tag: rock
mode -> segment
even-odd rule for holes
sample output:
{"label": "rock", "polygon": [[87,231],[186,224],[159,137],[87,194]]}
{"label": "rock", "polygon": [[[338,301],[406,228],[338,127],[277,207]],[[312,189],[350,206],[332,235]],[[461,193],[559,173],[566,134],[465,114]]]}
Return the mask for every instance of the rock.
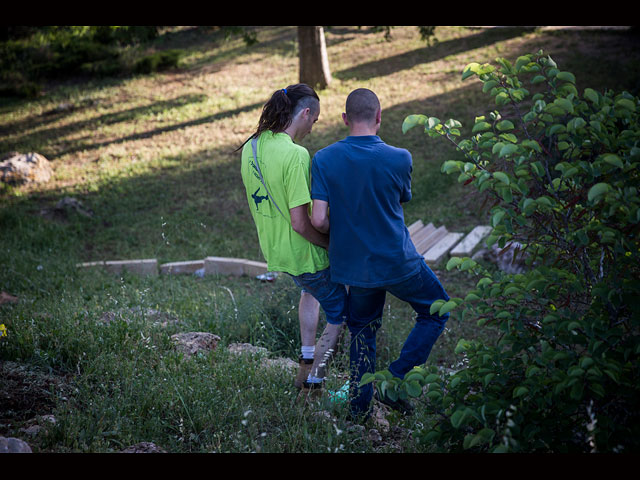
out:
{"label": "rock", "polygon": [[27,443],[20,439],[11,437],[8,438],[0,436],[0,453],[32,453],[32,449]]}
{"label": "rock", "polygon": [[479,250],[473,255],[472,260],[483,259],[495,263],[499,269],[508,274],[516,274],[525,272],[527,269],[525,262],[526,255],[520,251],[522,245],[517,242],[512,242],[501,249],[495,244],[489,249],[483,249]]}
{"label": "rock", "polygon": [[296,371],[300,364],[288,358],[279,357],[274,359],[268,358],[263,359],[263,366],[267,368],[281,368],[287,370]]}
{"label": "rock", "polygon": [[228,345],[227,350],[231,353],[240,355],[243,354],[257,355],[263,357],[261,361],[263,368],[281,368],[287,370],[296,371],[299,366],[298,363],[288,358],[278,357],[280,358],[267,358],[269,352],[266,348],[254,346],[248,343],[235,343]]}
{"label": "rock", "polygon": [[266,355],[269,353],[267,349],[263,347],[256,347],[251,344],[247,343],[235,343],[228,345],[227,349],[230,353],[239,354],[249,354]]}
{"label": "rock", "polygon": [[175,345],[177,350],[183,353],[188,358],[198,353],[215,350],[220,339],[220,336],[205,332],[186,332],[188,333],[183,333],[172,335],[171,338]]}
{"label": "rock", "polygon": [[86,207],[78,200],[72,197],[65,197],[57,202],[53,208],[42,209],[40,214],[48,218],[53,218],[60,217],[64,218],[68,217],[69,212],[72,211],[89,218],[92,218],[94,214],[90,208]]}
{"label": "rock", "polygon": [[110,311],[104,312],[98,321],[105,324],[109,324],[117,320],[120,320],[130,324],[132,317],[138,317],[150,322],[155,326],[166,327],[180,322],[180,319],[168,313],[149,308],[145,309],[139,306],[117,311]]}
{"label": "rock", "polygon": [[0,294],[0,305],[6,303],[18,303],[18,298],[3,291],[1,291]]}
{"label": "rock", "polygon": [[164,449],[151,442],[142,442],[135,444],[126,448],[121,451],[121,453],[168,453]]}
{"label": "rock", "polygon": [[37,153],[30,153],[22,154],[14,152],[15,154],[8,159],[0,163],[0,181],[9,184],[13,184],[17,185],[31,183],[45,183],[49,181],[53,175],[53,171],[48,160],[43,156]]}

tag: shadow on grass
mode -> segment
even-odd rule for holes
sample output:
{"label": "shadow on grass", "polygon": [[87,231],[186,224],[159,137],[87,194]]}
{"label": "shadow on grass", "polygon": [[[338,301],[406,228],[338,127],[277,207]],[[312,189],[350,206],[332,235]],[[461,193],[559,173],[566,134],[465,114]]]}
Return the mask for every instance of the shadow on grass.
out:
{"label": "shadow on grass", "polygon": [[427,46],[404,53],[374,61],[365,63],[334,73],[336,77],[345,80],[358,80],[365,81],[382,75],[389,75],[399,71],[411,68],[416,65],[431,62],[466,51],[485,47],[491,44],[521,36],[532,31],[534,29],[521,27],[519,28],[504,28],[488,29],[473,35],[441,42],[431,46]]}

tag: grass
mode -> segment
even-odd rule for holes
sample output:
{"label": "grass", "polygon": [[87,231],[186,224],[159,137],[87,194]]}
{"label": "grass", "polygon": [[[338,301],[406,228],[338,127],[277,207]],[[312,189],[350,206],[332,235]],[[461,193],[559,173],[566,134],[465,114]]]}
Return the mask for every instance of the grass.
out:
{"label": "grass", "polygon": [[[294,359],[298,356],[297,290],[286,276],[266,285],[251,279],[179,276],[148,278],[75,269],[76,262],[150,257],[166,262],[225,256],[262,260],[239,174],[237,148],[253,131],[263,104],[274,90],[297,82],[297,51],[295,27],[259,28],[257,45],[248,48],[240,39],[226,40],[220,32],[187,28],[169,29],[147,47],[149,51],[177,48],[184,51],[180,69],[152,75],[51,83],[39,99],[0,103],[0,151],[37,151],[51,160],[56,175],[48,185],[30,187],[1,187],[0,196],[0,290],[19,297],[18,304],[0,304],[0,323],[6,324],[8,336],[0,340],[0,359],[59,379],[38,409],[19,403],[0,416],[0,435],[24,437],[20,430],[37,415],[54,412],[57,422],[29,441],[40,452],[114,452],[138,442],[153,441],[169,452],[429,452],[408,435],[432,421],[420,413],[407,420],[392,413],[386,418],[393,427],[379,439],[347,424],[343,406],[325,405],[332,417],[321,408],[307,410],[295,401],[290,372],[262,368],[261,358],[232,356],[225,347],[232,343],[248,343],[266,348],[270,356]],[[487,62],[500,55],[510,59],[542,48],[578,78],[578,88],[628,90],[638,95],[638,37],[618,32],[551,32],[527,29],[476,29],[437,27],[437,43],[427,48],[414,27],[393,28],[393,40],[357,27],[333,27],[325,33],[334,83],[321,93],[321,119],[303,143],[312,153],[347,134],[340,118],[346,96],[353,88],[366,87],[378,92],[383,108],[382,139],[410,150],[414,158],[413,199],[405,208],[407,225],[420,218],[462,233],[487,220],[480,200],[438,169],[443,161],[457,155],[451,146],[412,131],[404,136],[400,127],[405,116],[414,113],[458,119],[467,125],[493,107],[472,81],[460,82],[461,69],[470,61]],[[412,312],[396,298],[389,298],[378,343],[380,367],[394,358],[411,326]],[[459,338],[492,338],[491,330],[478,328],[473,319],[450,321],[428,363],[454,369],[460,360],[453,352]],[[169,336],[182,331],[207,331],[222,337],[215,352],[186,361],[174,350]],[[39,214],[65,196],[72,196],[95,213],[91,218],[72,213],[52,220]],[[461,272],[449,272],[434,266],[451,296],[462,296],[476,282]],[[342,352],[332,370],[329,388],[340,387],[347,364]],[[177,319],[162,328],[145,314],[148,308]],[[104,314],[115,315],[116,321],[104,323]]]}

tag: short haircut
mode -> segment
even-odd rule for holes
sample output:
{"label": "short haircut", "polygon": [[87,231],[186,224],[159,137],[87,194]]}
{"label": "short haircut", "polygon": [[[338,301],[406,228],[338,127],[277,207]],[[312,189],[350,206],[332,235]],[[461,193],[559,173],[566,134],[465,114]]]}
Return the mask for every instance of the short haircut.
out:
{"label": "short haircut", "polygon": [[346,115],[350,122],[374,122],[377,112],[380,108],[380,103],[376,94],[371,90],[364,88],[360,88],[351,92],[347,98],[346,103]]}
{"label": "short haircut", "polygon": [[299,99],[295,105],[292,112],[292,119],[301,111],[309,107],[311,113],[314,114],[319,110],[319,102],[318,98],[310,95],[308,95]]}

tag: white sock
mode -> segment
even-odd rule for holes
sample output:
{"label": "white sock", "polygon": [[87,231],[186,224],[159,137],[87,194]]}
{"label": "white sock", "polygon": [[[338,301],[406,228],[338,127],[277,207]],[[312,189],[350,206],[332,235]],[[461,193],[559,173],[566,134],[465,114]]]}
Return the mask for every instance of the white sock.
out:
{"label": "white sock", "polygon": [[304,359],[313,359],[314,357],[315,349],[315,345],[307,346],[302,345],[301,350],[303,360]]}

